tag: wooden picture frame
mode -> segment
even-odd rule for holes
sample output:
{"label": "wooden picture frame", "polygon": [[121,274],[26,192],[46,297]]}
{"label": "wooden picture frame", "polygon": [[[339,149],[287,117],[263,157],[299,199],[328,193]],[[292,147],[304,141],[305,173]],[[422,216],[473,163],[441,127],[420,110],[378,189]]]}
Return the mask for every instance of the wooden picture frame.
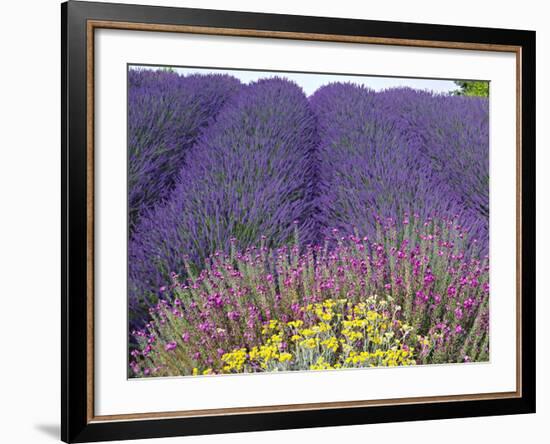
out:
{"label": "wooden picture frame", "polygon": [[[70,1],[61,6],[62,28],[62,365],[62,441],[81,442],[282,429],[528,413],[535,411],[535,32],[527,31],[282,15]],[[516,146],[516,179],[517,228],[516,287],[517,316],[515,328],[517,333],[516,390],[509,392],[337,402],[148,413],[97,416],[94,412],[94,90],[94,33],[99,29],[109,29],[226,36],[403,46],[417,48],[465,49],[480,51],[513,53],[516,57],[516,121],[517,125]]]}

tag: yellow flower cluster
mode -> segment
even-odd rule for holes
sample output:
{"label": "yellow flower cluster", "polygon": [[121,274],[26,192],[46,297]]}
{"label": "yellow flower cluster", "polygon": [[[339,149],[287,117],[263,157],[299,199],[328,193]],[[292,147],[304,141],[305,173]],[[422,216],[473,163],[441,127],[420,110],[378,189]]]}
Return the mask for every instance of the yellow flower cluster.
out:
{"label": "yellow flower cluster", "polygon": [[223,368],[224,372],[229,372],[233,371],[240,372],[243,370],[247,357],[247,352],[245,348],[241,348],[229,353],[227,353],[222,356],[223,361],[225,362],[225,366]]}
{"label": "yellow flower cluster", "polygon": [[224,373],[254,372],[260,371],[317,370],[336,369],[350,367],[363,367],[415,365],[414,349],[419,344],[426,340],[411,333],[413,328],[391,317],[391,310],[388,310],[388,301],[372,297],[362,302],[354,304],[345,299],[328,299],[321,303],[309,304],[301,309],[301,319],[284,322],[277,320],[272,320],[265,324],[263,329],[264,343],[251,349],[239,348],[222,356]]}
{"label": "yellow flower cluster", "polygon": [[[270,364],[279,363],[286,363],[292,360],[293,354],[283,351],[282,343],[283,338],[281,329],[279,334],[273,334],[267,339],[266,344],[259,346],[252,347],[248,352],[244,347],[225,354],[221,357],[224,363],[223,370],[224,373],[236,373],[244,371],[246,362],[255,364],[264,370],[268,370]],[[272,320],[264,330],[265,334],[271,330],[276,330],[281,325],[276,321]],[[270,368],[269,370],[278,370],[278,368]]]}
{"label": "yellow flower cluster", "polygon": [[383,350],[379,349],[372,353],[365,351],[358,353],[354,351],[351,351],[345,361],[348,364],[353,364],[353,366],[368,366],[372,367],[385,366],[414,365],[415,363],[414,359],[412,359],[412,353],[408,350],[401,349],[395,346],[388,350]]}
{"label": "yellow flower cluster", "polygon": [[314,364],[310,365],[309,369],[312,370],[325,370],[336,369],[341,368],[341,364],[337,363],[333,366],[328,362],[321,356],[320,356]]}
{"label": "yellow flower cluster", "polygon": [[210,375],[214,374],[213,370],[210,368],[206,369],[201,373],[197,367],[193,368],[192,374],[193,376],[204,375]]}

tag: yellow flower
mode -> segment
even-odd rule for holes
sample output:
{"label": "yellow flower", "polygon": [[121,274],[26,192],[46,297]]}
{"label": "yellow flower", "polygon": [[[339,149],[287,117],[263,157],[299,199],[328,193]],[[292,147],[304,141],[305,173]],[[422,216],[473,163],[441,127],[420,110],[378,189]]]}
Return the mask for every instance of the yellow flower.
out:
{"label": "yellow flower", "polygon": [[338,349],[339,344],[337,339],[336,338],[331,336],[330,338],[322,341],[321,344],[334,352]]}
{"label": "yellow flower", "polygon": [[268,324],[266,324],[262,330],[262,333],[265,334],[269,332],[269,330],[274,330],[278,328],[279,324],[280,323],[276,320],[270,320]]}
{"label": "yellow flower", "polygon": [[292,359],[292,354],[288,353],[284,352],[286,353],[281,353],[279,356],[279,360],[282,364],[283,363]]}
{"label": "yellow flower", "polygon": [[307,348],[312,349],[316,347],[317,346],[317,342],[315,338],[310,338],[301,342],[300,345],[302,345],[306,347]]}
{"label": "yellow flower", "polygon": [[313,327],[312,329],[317,333],[321,333],[329,331],[331,328],[330,324],[322,322]]}
{"label": "yellow flower", "polygon": [[308,336],[313,336],[315,335],[315,331],[311,329],[304,329],[298,332],[302,334],[302,335],[307,337]]}
{"label": "yellow flower", "polygon": [[334,368],[329,364],[331,363],[326,362],[322,356],[317,359],[316,363],[311,365],[310,368],[312,370],[321,370],[330,369]]}
{"label": "yellow flower", "polygon": [[316,313],[319,318],[324,321],[329,321],[332,319],[333,315],[331,312],[324,312],[320,310]]}
{"label": "yellow flower", "polygon": [[382,316],[376,312],[371,310],[370,310],[365,314],[368,316],[366,316],[369,321],[374,321],[380,318],[382,318]]}
{"label": "yellow flower", "polygon": [[273,345],[262,345],[260,348],[259,352],[259,356],[265,361],[267,361],[273,358],[277,353],[277,348]]}
{"label": "yellow flower", "polygon": [[282,342],[282,336],[279,334],[271,336],[270,341],[274,343],[278,343]]}
{"label": "yellow flower", "polygon": [[238,372],[243,370],[247,355],[245,348],[241,348],[229,353],[225,353],[222,357],[222,359],[226,364],[222,369],[227,372],[236,371]]}
{"label": "yellow flower", "polygon": [[352,330],[347,329],[343,329],[345,330],[342,330],[342,334],[347,337],[350,341],[355,341],[363,338],[363,334],[361,332],[357,332]]}
{"label": "yellow flower", "polygon": [[259,357],[259,350],[256,346],[252,348],[249,353],[249,357],[251,361],[256,361]]}
{"label": "yellow flower", "polygon": [[303,321],[301,320],[297,320],[293,321],[287,322],[287,326],[294,328],[299,328],[303,325]]}

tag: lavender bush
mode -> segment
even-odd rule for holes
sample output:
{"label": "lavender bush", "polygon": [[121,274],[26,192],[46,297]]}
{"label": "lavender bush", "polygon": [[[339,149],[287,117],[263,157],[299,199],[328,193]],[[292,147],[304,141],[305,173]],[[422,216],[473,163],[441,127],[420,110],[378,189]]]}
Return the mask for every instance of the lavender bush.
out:
{"label": "lavender bush", "polygon": [[140,213],[166,197],[173,187],[177,173],[182,166],[188,151],[196,140],[202,129],[211,123],[224,104],[240,87],[240,82],[234,77],[223,75],[198,75],[182,76],[169,71],[131,70],[128,74],[129,85],[128,92],[128,186],[129,225],[132,230]]}
{"label": "lavender bush", "polygon": [[[368,235],[373,235],[379,217],[403,220],[415,213],[424,219],[436,214],[459,219],[474,239],[484,234],[487,217],[481,212],[470,211],[475,206],[472,200],[484,197],[468,197],[468,193],[476,193],[475,187],[458,184],[460,174],[469,167],[472,176],[478,174],[480,178],[473,179],[481,189],[488,175],[488,162],[478,164],[478,158],[488,157],[482,141],[489,141],[469,123],[481,118],[479,102],[464,102],[456,97],[435,97],[431,94],[409,90],[394,90],[378,93],[350,84],[335,83],[321,88],[311,97],[311,104],[318,117],[320,138],[319,155],[321,168],[320,183],[325,227],[336,227],[348,233],[357,232]],[[467,106],[475,110],[474,117],[457,120],[457,116],[467,114]],[[461,110],[451,114],[453,100]],[[447,112],[444,124],[435,116]],[[444,104],[435,107],[442,99],[449,99]],[[441,140],[456,139],[443,145]],[[467,134],[459,138],[457,130]],[[431,105],[429,112],[425,102]],[[409,117],[420,121],[408,121]],[[460,143],[461,151],[455,148]]]}
{"label": "lavender bush", "polygon": [[143,304],[144,299],[154,301],[160,288],[168,281],[171,272],[184,273],[184,257],[195,267],[202,265],[206,257],[217,250],[228,251],[230,238],[236,238],[244,246],[257,244],[264,235],[267,245],[282,245],[291,239],[295,222],[305,242],[314,241],[316,234],[316,221],[314,211],[316,170],[315,149],[317,142],[315,119],[304,94],[297,85],[285,80],[275,78],[263,80],[246,87],[220,112],[216,124],[207,130],[187,155],[188,162],[181,170],[170,199],[144,214],[130,242],[129,255],[130,298],[135,308]]}
{"label": "lavender bush", "polygon": [[489,105],[487,98],[438,95],[406,88],[388,90],[377,94],[379,106],[394,124],[397,132],[406,139],[406,143],[426,165],[429,176],[429,181],[434,189],[444,190],[444,195],[447,200],[457,202],[462,206],[463,221],[472,239],[478,239],[482,254],[488,253],[489,195]]}

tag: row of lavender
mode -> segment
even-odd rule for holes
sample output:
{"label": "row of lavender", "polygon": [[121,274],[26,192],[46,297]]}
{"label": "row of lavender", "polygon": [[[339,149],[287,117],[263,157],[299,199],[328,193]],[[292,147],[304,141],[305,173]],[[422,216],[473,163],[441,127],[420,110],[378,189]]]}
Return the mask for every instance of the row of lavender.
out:
{"label": "row of lavender", "polygon": [[171,72],[129,71],[129,206],[130,228],[129,255],[129,287],[130,313],[133,326],[143,326],[163,290],[171,284],[173,272],[179,274],[181,279],[200,272],[209,256],[217,251],[229,251],[231,239],[242,249],[262,243],[268,248],[278,248],[292,241],[294,230],[298,232],[301,245],[321,244],[336,230],[345,235],[354,234],[375,238],[381,219],[406,223],[410,217],[426,221],[433,217],[458,221],[458,227],[470,241],[464,244],[464,254],[480,257],[488,253],[488,104],[486,99],[435,95],[408,89],[390,90],[378,93],[350,84],[333,84],[323,87],[308,99],[295,83],[276,78],[245,85],[232,77],[211,75],[183,77]]}

